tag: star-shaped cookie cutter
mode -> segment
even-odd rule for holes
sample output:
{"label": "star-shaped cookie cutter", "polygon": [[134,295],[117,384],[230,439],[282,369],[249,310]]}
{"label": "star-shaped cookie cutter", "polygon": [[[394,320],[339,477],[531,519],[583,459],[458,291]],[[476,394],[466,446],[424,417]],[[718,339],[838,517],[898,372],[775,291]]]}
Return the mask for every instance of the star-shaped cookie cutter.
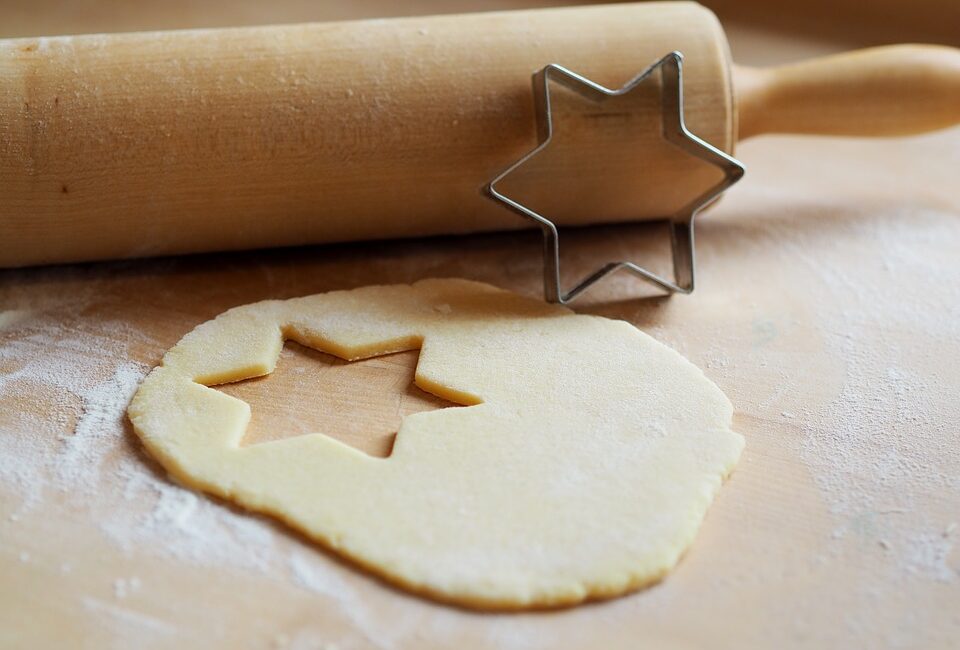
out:
{"label": "star-shaped cookie cutter", "polygon": [[[674,51],[662,58],[618,89],[610,90],[558,64],[549,64],[534,74],[532,79],[537,119],[538,145],[491,180],[485,189],[489,196],[525,218],[533,220],[542,229],[544,248],[544,297],[548,302],[568,304],[605,277],[620,270],[626,270],[669,293],[690,294],[695,283],[694,222],[695,216],[744,175],[745,168],[739,161],[693,134],[685,127],[683,103],[682,53]],[[555,222],[496,190],[497,184],[548,146],[553,135],[550,93],[550,81],[554,81],[590,100],[598,102],[627,94],[643,82],[657,70],[661,70],[661,92],[662,130],[664,139],[690,154],[716,166],[724,172],[723,180],[709,188],[673,214],[665,217],[670,226],[672,259],[674,272],[672,281],[631,262],[624,261],[608,263],[581,281],[567,293],[562,292],[560,277],[559,235]]]}

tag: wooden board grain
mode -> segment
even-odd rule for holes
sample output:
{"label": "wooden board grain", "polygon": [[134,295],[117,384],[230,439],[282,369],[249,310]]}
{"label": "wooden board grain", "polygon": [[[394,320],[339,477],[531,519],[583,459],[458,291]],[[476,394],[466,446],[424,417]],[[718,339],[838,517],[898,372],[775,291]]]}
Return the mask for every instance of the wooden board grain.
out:
{"label": "wooden board grain", "polygon": [[[408,596],[327,555],[282,526],[177,488],[142,452],[122,414],[124,393],[190,328],[237,304],[372,284],[451,276],[469,277],[533,295],[539,293],[539,242],[530,234],[496,235],[191,257],[2,272],[0,280],[0,646],[41,647],[518,648],[951,647],[960,633],[960,443],[958,439],[960,372],[955,365],[960,337],[960,193],[956,185],[960,130],[926,137],[880,141],[764,137],[741,148],[749,176],[721,205],[702,218],[698,231],[699,285],[692,297],[632,301],[639,285],[624,276],[577,308],[630,321],[686,355],[730,396],[747,446],[740,464],[709,513],[693,548],[665,582],[631,596],[569,610],[511,615],[466,612]],[[382,454],[399,410],[439,406],[408,388],[414,353],[353,367],[291,347],[274,377],[224,389],[243,392],[267,433],[279,426],[339,429],[356,440],[351,418],[324,417],[315,407],[322,392],[332,413],[347,403],[364,404],[369,449]],[[603,260],[655,256],[662,233],[650,226],[621,226],[563,234],[570,279]],[[733,26],[733,52],[744,63],[823,53],[834,46]],[[373,408],[371,384],[384,394]]]}
{"label": "wooden board grain", "polygon": [[257,405],[241,445],[254,444],[317,432],[330,436],[376,457],[390,456],[395,436],[403,418],[414,413],[458,405],[420,389],[414,382],[414,373],[419,356],[419,351],[404,352],[352,362],[347,362],[288,340],[283,349],[275,371],[271,375],[218,386],[225,393]]}

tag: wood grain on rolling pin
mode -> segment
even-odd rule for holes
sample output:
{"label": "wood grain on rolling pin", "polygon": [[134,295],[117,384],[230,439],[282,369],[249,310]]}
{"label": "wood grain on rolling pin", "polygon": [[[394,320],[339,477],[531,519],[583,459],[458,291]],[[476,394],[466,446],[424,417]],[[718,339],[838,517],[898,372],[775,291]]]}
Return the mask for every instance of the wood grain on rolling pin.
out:
{"label": "wood grain on rolling pin", "polygon": [[[536,144],[530,75],[548,62],[560,63],[607,86],[619,86],[671,49],[684,51],[687,125],[700,136],[729,152],[733,142],[729,57],[723,32],[712,13],[696,4],[678,2],[239,29],[24,39],[0,42],[0,252],[2,266],[515,228],[525,224],[481,195],[485,181]],[[628,111],[611,104],[566,110],[567,130],[558,133],[557,154],[523,176],[526,200],[567,224],[659,217],[712,178],[713,170],[697,167],[659,143],[655,94],[639,93]],[[610,190],[578,195],[576,179],[600,169],[605,160],[630,179],[608,178]],[[594,145],[581,126],[609,122]]]}

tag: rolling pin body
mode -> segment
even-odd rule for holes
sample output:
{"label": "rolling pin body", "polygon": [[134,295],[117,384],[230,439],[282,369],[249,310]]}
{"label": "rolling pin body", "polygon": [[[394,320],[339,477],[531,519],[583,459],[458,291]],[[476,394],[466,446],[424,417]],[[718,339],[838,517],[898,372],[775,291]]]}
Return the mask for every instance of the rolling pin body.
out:
{"label": "rolling pin body", "polygon": [[[483,185],[537,144],[531,75],[548,63],[559,63],[609,88],[618,88],[673,49],[684,54],[684,115],[691,132],[730,153],[737,138],[772,133],[887,136],[917,133],[960,124],[960,49],[915,45],[876,48],[763,70],[733,67],[723,32],[713,13],[692,2],[647,3],[291,26],[0,41],[0,267],[194,252],[521,228],[528,223],[481,196]],[[667,217],[718,180],[720,172],[662,139],[660,77],[655,74],[629,94],[594,103],[561,87],[551,89],[554,132],[550,146],[498,185],[498,189],[565,226]]]}
{"label": "rolling pin body", "polygon": [[[257,28],[25,39],[0,42],[0,266],[10,266],[515,228],[524,223],[481,195],[481,188],[490,178],[537,143],[530,75],[548,62],[558,62],[604,85],[616,88],[671,50],[685,53],[686,120],[692,131],[723,150],[733,150],[734,132],[729,56],[724,34],[712,13],[694,3],[671,2]],[[613,106],[569,111],[566,130],[557,131],[578,155],[556,157],[525,177],[530,200],[564,224],[660,217],[704,180],[703,173],[677,174],[683,158],[654,141],[647,146],[612,147],[634,126],[660,119],[655,88],[626,111]],[[584,195],[557,193],[600,167],[612,154],[623,173],[644,178],[619,192]],[[586,137],[591,119],[620,120],[605,141]],[[563,116],[563,97],[557,97],[557,111]]]}

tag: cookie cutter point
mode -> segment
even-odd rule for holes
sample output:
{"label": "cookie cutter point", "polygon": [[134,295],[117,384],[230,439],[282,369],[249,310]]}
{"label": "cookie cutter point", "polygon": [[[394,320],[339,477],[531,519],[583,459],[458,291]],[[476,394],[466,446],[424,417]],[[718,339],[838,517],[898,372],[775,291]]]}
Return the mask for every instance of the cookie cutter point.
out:
{"label": "cookie cutter point", "polygon": [[[738,160],[690,132],[685,125],[683,102],[683,55],[676,50],[660,59],[618,89],[609,89],[558,64],[548,64],[534,74],[532,78],[537,124],[538,145],[494,177],[484,188],[486,195],[521,216],[534,222],[542,230],[544,263],[543,272],[544,298],[551,303],[568,304],[605,278],[623,269],[668,293],[690,294],[695,288],[694,221],[697,214],[743,177],[746,168]],[[599,102],[628,93],[658,71],[661,75],[661,98],[662,132],[664,139],[691,155],[717,167],[724,172],[723,179],[694,198],[673,214],[663,217],[669,223],[673,272],[673,279],[666,278],[629,261],[609,262],[583,279],[568,291],[562,290],[560,276],[560,249],[558,228],[552,220],[498,191],[497,184],[548,146],[553,138],[553,121],[551,108],[550,83],[555,82],[591,101]]]}

